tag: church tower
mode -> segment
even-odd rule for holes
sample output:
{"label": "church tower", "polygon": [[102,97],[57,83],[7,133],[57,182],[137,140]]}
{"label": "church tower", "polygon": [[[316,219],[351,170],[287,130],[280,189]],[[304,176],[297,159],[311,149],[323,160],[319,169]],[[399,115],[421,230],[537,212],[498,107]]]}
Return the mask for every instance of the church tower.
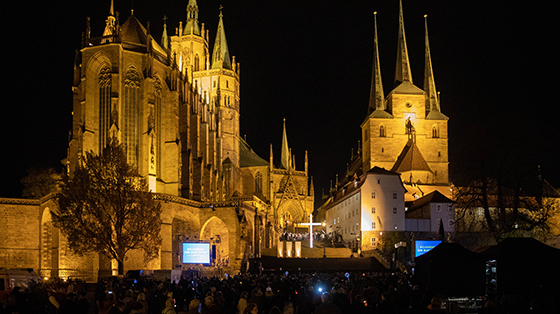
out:
{"label": "church tower", "polygon": [[399,10],[399,23],[397,56],[394,85],[394,89],[384,98],[378,51],[377,28],[375,19],[374,51],[371,88],[368,115],[362,125],[362,154],[363,172],[367,171],[375,166],[400,173],[403,181],[407,183],[448,185],[448,152],[447,117],[441,113],[433,75],[426,21],[425,50],[425,68],[424,91],[413,84],[405,33],[402,5],[401,0]]}

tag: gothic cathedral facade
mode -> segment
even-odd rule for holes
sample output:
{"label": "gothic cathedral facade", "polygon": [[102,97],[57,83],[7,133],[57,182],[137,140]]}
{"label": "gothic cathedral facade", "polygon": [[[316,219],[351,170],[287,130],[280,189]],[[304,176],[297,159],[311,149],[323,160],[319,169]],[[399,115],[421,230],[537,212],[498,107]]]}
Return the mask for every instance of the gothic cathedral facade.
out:
{"label": "gothic cathedral facade", "polygon": [[[132,251],[124,262],[124,269],[173,269],[198,268],[203,271],[212,271],[218,268],[181,263],[181,242],[210,242],[212,247],[212,265],[233,274],[246,267],[249,258],[261,256],[268,249],[275,254],[274,247],[287,219],[298,222],[305,222],[314,209],[314,189],[308,173],[307,152],[304,169],[296,170],[295,159],[288,147],[285,126],[282,141],[282,158],[275,165],[271,146],[268,161],[257,155],[240,135],[240,78],[239,63],[229,53],[221,10],[213,47],[209,44],[210,33],[198,19],[198,5],[196,0],[189,0],[186,10],[186,21],[179,22],[174,35],[168,35],[166,24],[159,40],[132,14],[121,24],[112,2],[103,33],[93,37],[88,18],[81,48],[77,51],[74,66],[72,125],[66,166],[70,175],[88,151],[99,154],[111,138],[117,138],[124,146],[128,160],[149,183],[149,187],[162,207],[161,247],[159,257],[149,262],[143,262],[142,252]],[[52,224],[49,210],[56,210],[56,203],[51,195],[41,200],[0,199],[0,211],[11,211],[9,222],[28,221],[23,227],[29,236],[27,247],[22,249],[2,249],[10,258],[2,262],[3,267],[15,268],[28,267],[38,269],[43,276],[52,277],[82,276],[88,278],[115,273],[115,262],[96,254],[80,257],[71,253],[63,236]],[[16,241],[6,232],[6,240]]]}

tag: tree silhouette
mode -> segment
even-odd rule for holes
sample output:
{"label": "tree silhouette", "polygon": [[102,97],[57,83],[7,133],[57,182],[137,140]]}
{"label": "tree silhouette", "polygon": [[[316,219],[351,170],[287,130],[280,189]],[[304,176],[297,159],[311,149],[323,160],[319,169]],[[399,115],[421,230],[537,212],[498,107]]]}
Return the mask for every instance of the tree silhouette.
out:
{"label": "tree silhouette", "polygon": [[70,249],[77,254],[81,255],[91,252],[96,252],[118,261],[118,271],[122,276],[124,269],[123,264],[127,252],[133,249],[143,249],[146,261],[153,259],[157,256],[161,240],[160,234],[161,226],[161,206],[155,202],[152,193],[148,191],[146,180],[139,175],[136,169],[127,163],[126,154],[123,148],[116,139],[112,139],[101,155],[97,155],[92,152],[87,153],[81,165],[77,165],[73,173],[63,175],[63,182],[57,200],[59,208],[51,212],[54,224],[68,239]]}

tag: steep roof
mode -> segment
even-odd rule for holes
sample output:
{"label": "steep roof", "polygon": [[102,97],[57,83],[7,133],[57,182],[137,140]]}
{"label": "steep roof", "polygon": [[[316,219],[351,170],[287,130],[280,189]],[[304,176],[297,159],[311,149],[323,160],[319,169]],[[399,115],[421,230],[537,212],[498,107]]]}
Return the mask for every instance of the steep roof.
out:
{"label": "steep roof", "polygon": [[136,44],[147,45],[147,31],[134,15],[131,15],[122,26],[120,34],[123,42],[135,43]]}
{"label": "steep roof", "polygon": [[256,154],[245,140],[240,139],[240,167],[264,166],[268,166],[269,164],[267,161],[260,157]]}
{"label": "steep roof", "polygon": [[367,171],[368,174],[374,174],[389,175],[393,175],[400,176],[400,174],[391,170],[391,171],[376,166]]}
{"label": "steep roof", "polygon": [[413,140],[409,140],[403,149],[396,162],[391,170],[400,173],[411,171],[426,171],[432,173],[432,171],[423,157],[420,151],[416,145]]}
{"label": "steep roof", "polygon": [[214,69],[222,67],[228,69],[232,70],[231,60],[226,39],[223,20],[223,16],[221,10],[220,12],[219,21],[217,33],[214,45],[213,53],[212,58],[212,64],[211,68]]}
{"label": "steep roof", "polygon": [[437,190],[434,191],[412,202],[409,208],[410,211],[420,208],[421,208],[428,204],[433,203],[454,203],[454,201],[448,198]]}

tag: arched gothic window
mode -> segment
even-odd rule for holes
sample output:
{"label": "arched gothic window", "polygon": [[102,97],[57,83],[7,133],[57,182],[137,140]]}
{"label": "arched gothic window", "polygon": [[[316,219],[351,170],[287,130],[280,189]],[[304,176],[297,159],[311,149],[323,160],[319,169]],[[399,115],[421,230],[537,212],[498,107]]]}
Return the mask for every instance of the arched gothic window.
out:
{"label": "arched gothic window", "polygon": [[379,136],[382,137],[386,137],[386,131],[384,125],[381,125],[379,131]]}
{"label": "arched gothic window", "polygon": [[162,110],[162,103],[161,105],[162,97],[162,85],[160,80],[157,77],[155,81],[154,104],[155,142],[156,166],[156,173],[157,177],[160,177],[162,172],[161,170],[162,164]]}
{"label": "arched gothic window", "polygon": [[99,144],[99,152],[100,154],[107,144],[109,140],[109,134],[111,115],[111,75],[109,67],[105,66],[100,70],[99,77]]}
{"label": "arched gothic window", "polygon": [[262,192],[262,176],[260,172],[257,172],[255,176],[255,192]]}
{"label": "arched gothic window", "polygon": [[131,69],[126,72],[124,87],[124,129],[123,136],[127,158],[127,162],[133,166],[138,166],[138,153],[139,123],[139,99],[140,81],[138,73],[135,69]]}
{"label": "arched gothic window", "polygon": [[437,127],[438,126],[433,126],[432,129],[432,137],[435,138],[439,138],[439,133]]}
{"label": "arched gothic window", "polygon": [[195,55],[194,66],[194,71],[199,71],[200,69],[200,62],[199,55],[197,54]]}

